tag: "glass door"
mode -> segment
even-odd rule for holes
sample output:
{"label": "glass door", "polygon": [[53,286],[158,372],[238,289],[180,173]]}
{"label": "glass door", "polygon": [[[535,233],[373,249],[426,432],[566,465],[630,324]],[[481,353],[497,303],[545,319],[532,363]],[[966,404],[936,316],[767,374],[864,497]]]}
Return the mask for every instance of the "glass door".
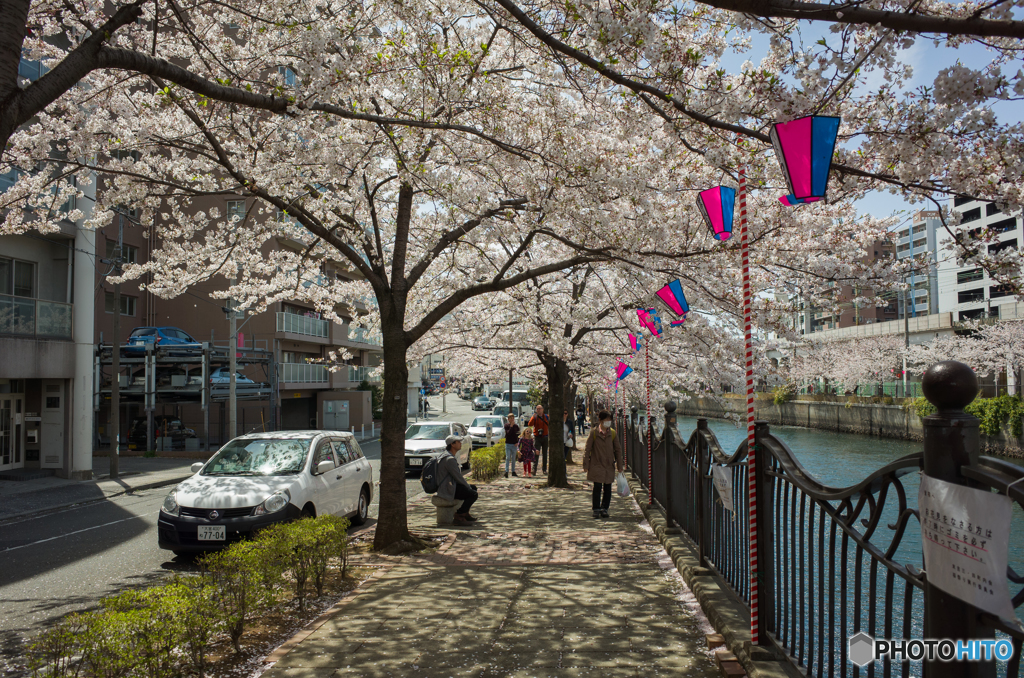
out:
{"label": "glass door", "polygon": [[13,431],[13,398],[7,397],[0,397],[0,469],[7,469],[13,467],[14,450]]}

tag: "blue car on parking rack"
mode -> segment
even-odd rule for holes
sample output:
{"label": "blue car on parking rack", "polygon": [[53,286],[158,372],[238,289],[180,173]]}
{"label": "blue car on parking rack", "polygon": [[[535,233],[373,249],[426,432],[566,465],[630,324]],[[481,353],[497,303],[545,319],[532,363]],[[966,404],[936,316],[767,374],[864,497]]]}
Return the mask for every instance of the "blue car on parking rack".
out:
{"label": "blue car on parking rack", "polygon": [[122,351],[126,355],[138,355],[145,354],[147,345],[152,344],[159,348],[181,347],[181,351],[176,351],[171,355],[192,355],[201,353],[202,347],[200,342],[179,328],[167,326],[165,327],[138,327],[132,331]]}

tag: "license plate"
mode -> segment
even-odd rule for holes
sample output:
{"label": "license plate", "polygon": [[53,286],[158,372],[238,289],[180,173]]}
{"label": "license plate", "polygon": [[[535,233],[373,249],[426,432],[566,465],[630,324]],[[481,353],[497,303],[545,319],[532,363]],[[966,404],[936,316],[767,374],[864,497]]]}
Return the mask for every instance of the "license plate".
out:
{"label": "license plate", "polygon": [[212,525],[208,526],[198,526],[198,541],[224,541],[226,538],[226,527],[222,525]]}
{"label": "license plate", "polygon": [[423,464],[423,459],[419,458],[414,458],[410,459],[410,465],[415,466],[422,466]]}

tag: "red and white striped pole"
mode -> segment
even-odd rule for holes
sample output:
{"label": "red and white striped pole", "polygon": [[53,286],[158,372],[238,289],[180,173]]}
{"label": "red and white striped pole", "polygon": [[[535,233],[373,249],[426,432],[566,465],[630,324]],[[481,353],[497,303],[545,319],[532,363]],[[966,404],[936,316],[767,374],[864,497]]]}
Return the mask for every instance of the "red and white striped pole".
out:
{"label": "red and white striped pole", "polygon": [[750,578],[751,642],[756,646],[759,642],[759,614],[757,527],[756,515],[757,497],[755,455],[755,427],[753,373],[751,299],[749,264],[746,195],[746,175],[745,168],[741,166],[739,170],[739,201],[741,240],[743,307],[744,325],[746,394],[747,400],[748,485],[749,517],[749,564]]}
{"label": "red and white striped pole", "polygon": [[645,368],[646,390],[646,417],[645,424],[646,428],[647,450],[648,478],[648,484],[649,504],[653,505],[654,497],[652,475],[651,416],[650,412],[651,408],[650,381],[649,366],[649,353],[650,339],[645,344]]}

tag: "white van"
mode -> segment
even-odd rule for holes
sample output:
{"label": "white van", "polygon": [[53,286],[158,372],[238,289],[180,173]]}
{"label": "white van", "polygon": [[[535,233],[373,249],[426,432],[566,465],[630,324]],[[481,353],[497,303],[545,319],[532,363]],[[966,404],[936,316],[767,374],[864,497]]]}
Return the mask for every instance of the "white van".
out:
{"label": "white van", "polygon": [[[524,388],[520,389],[513,388],[511,402],[514,404],[518,404],[524,410],[528,409],[529,405],[529,401],[528,390]],[[500,403],[501,402],[506,404],[510,402],[509,395],[509,391],[506,390],[502,392]]]}

